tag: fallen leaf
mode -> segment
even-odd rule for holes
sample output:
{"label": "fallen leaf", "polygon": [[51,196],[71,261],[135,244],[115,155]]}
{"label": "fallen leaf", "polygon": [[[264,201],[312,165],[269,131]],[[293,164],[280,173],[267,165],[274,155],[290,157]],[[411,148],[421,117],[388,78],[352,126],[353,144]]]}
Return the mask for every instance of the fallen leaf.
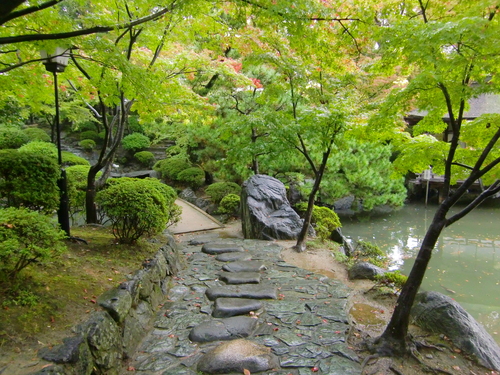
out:
{"label": "fallen leaf", "polygon": [[243,369],[243,374],[246,375],[251,375],[251,372],[247,369]]}

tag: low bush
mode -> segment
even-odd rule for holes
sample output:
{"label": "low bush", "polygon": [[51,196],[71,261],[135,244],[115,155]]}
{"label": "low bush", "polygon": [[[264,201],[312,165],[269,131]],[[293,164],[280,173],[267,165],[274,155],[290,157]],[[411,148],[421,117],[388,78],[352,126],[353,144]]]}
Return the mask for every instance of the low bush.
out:
{"label": "low bush", "polygon": [[51,142],[51,139],[49,135],[46,131],[40,128],[34,127],[30,127],[22,130],[24,134],[26,134],[28,137],[30,141],[34,141]]}
{"label": "low bush", "polygon": [[241,192],[241,188],[238,184],[231,182],[217,182],[210,185],[206,188],[205,192],[210,198],[213,203],[219,204],[224,197],[229,194],[234,194],[239,196]]}
{"label": "low bush", "polygon": [[221,200],[218,209],[218,213],[223,214],[229,214],[234,215],[238,213],[241,199],[239,195],[233,194],[229,194],[222,198]]}
{"label": "low bush", "polygon": [[90,165],[89,161],[84,158],[78,156],[68,151],[62,151],[62,160],[63,164],[67,166],[80,165]]}
{"label": "low bush", "polygon": [[359,261],[366,261],[380,267],[385,267],[387,263],[387,257],[385,253],[376,245],[366,241],[358,241],[355,249],[352,255],[352,257]]}
{"label": "low bush", "polygon": [[26,207],[35,210],[47,212],[51,212],[59,206],[59,190],[57,186],[57,181],[60,176],[60,169],[57,163],[57,159],[52,155],[47,155],[42,152],[30,152],[26,150],[22,153],[17,150],[0,150],[0,202],[9,207]]}
{"label": "low bush", "polygon": [[85,130],[87,131],[82,131],[79,135],[79,139],[82,140],[87,140],[89,139],[94,141],[97,142],[101,140],[101,138],[98,132],[94,130]]}
{"label": "low bush", "polygon": [[128,151],[134,152],[134,153],[145,149],[150,147],[151,143],[148,137],[142,134],[138,133],[133,133],[128,135],[123,138],[121,143],[123,148]]}
{"label": "low bush", "polygon": [[155,160],[153,153],[148,151],[141,151],[134,154],[134,158],[142,164],[143,166],[150,167],[154,164],[154,158]]}
{"label": "low bush", "polygon": [[181,157],[170,157],[172,158],[163,159],[159,161],[155,164],[153,168],[161,174],[162,178],[167,180],[178,181],[178,174],[184,170],[191,167],[190,163]]}
{"label": "low bush", "polygon": [[398,270],[390,272],[386,272],[382,275],[377,275],[376,277],[376,281],[381,284],[384,284],[389,286],[393,286],[396,288],[401,289],[404,285],[406,282],[408,278],[407,276],[402,274],[399,270]]}
{"label": "low bush", "polygon": [[38,263],[48,260],[61,253],[65,247],[61,241],[64,237],[65,233],[55,227],[52,221],[49,217],[25,208],[11,208],[0,209],[0,270],[6,277],[15,278],[19,272],[31,264]]}
{"label": "low bush", "polygon": [[17,127],[13,126],[6,126],[0,125],[0,149],[16,149],[29,142],[30,140],[29,136],[22,131],[22,130]]}
{"label": "low bush", "polygon": [[177,175],[177,180],[178,182],[186,184],[192,188],[196,189],[200,187],[204,184],[205,180],[205,173],[203,169],[196,167],[191,167],[181,171]]}
{"label": "low bush", "polygon": [[157,234],[165,230],[170,220],[176,220],[180,213],[178,209],[174,207],[176,194],[172,188],[155,179],[143,179],[121,178],[111,180],[107,188],[99,192],[96,196],[96,203],[100,206],[111,221],[114,235],[120,243],[128,244],[135,243],[141,236]]}
{"label": "low bush", "polygon": [[53,143],[47,142],[38,141],[34,141],[26,144],[20,147],[18,151],[22,153],[29,153],[48,156],[53,157],[57,161],[58,156],[58,152],[57,147]]}
{"label": "low bush", "polygon": [[86,151],[91,151],[96,147],[96,143],[94,140],[90,139],[85,139],[81,141],[77,144],[81,147]]}
{"label": "low bush", "polygon": [[[338,216],[334,211],[327,207],[323,207],[314,205],[312,214],[311,223],[315,228],[316,234],[321,240],[325,240],[329,239],[333,231],[342,226],[340,220]],[[296,205],[295,208],[301,216],[306,212],[307,208],[307,202],[301,202]]]}

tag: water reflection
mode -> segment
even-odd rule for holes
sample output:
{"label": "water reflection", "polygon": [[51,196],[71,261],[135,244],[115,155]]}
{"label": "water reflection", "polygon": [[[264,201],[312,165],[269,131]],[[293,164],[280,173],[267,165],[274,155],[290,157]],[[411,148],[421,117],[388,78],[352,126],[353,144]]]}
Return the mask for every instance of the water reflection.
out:
{"label": "water reflection", "polygon": [[[422,286],[423,290],[434,290],[448,295],[455,299],[471,314],[486,327],[489,333],[500,343],[500,230],[499,223],[500,209],[495,207],[480,207],[450,227],[444,230],[436,246]],[[423,205],[411,204],[396,212],[355,222],[344,218],[342,232],[352,240],[366,240],[374,243],[387,252],[390,259],[390,270],[398,269],[405,274],[409,273],[422,240],[436,208],[431,206],[426,209]]]}

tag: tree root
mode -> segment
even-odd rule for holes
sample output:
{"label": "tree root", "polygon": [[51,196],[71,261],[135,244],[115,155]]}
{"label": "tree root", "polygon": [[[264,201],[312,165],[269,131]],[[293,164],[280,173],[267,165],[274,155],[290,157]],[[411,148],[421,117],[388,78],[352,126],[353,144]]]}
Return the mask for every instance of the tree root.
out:
{"label": "tree root", "polygon": [[397,375],[404,375],[404,374],[395,368],[396,367],[390,366],[389,369]]}
{"label": "tree root", "polygon": [[422,361],[419,357],[420,357],[420,352],[419,354],[415,347],[410,351],[410,355],[422,366],[424,371],[427,372],[431,372],[435,374],[439,374],[454,375],[454,374],[442,369],[433,367],[428,365]]}

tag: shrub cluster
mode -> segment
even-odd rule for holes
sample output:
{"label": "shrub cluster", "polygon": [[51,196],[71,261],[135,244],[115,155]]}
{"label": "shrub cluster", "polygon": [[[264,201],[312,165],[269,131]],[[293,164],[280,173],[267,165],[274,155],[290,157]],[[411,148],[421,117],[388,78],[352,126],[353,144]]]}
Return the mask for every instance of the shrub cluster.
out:
{"label": "shrub cluster", "polygon": [[137,152],[143,150],[147,148],[151,145],[150,139],[146,136],[140,133],[133,133],[126,136],[122,139],[122,146],[125,150],[133,152]]}
{"label": "shrub cluster", "polygon": [[0,125],[0,149],[16,149],[29,142],[30,140],[29,136],[19,128],[14,126],[8,126]]}
{"label": "shrub cluster", "polygon": [[233,194],[229,194],[222,198],[221,200],[218,209],[218,213],[225,214],[229,214],[233,215],[237,213],[239,211],[240,203],[241,199],[239,195]]}
{"label": "shrub cluster", "polygon": [[[312,214],[311,223],[315,228],[316,233],[319,238],[323,240],[329,239],[333,231],[342,226],[340,220],[338,216],[334,211],[327,207],[323,207],[314,205]],[[294,207],[300,214],[304,214],[307,209],[307,203],[301,202]]]}
{"label": "shrub cluster", "polygon": [[177,181],[187,185],[194,189],[196,189],[200,187],[204,184],[205,180],[205,173],[203,169],[196,167],[191,167],[180,171],[177,175]]}
{"label": "shrub cluster", "polygon": [[176,181],[178,180],[178,174],[184,170],[191,167],[190,163],[181,157],[170,157],[172,158],[163,159],[159,161],[154,165],[153,169],[157,171],[161,174],[162,178],[167,180]]}
{"label": "shrub cluster", "polygon": [[32,263],[45,261],[59,254],[64,250],[64,245],[60,242],[66,236],[63,231],[56,229],[52,221],[49,217],[25,208],[11,208],[0,209],[0,271],[7,277],[15,278],[19,273],[23,269]]}
{"label": "shrub cluster", "polygon": [[217,182],[210,185],[206,188],[205,192],[215,204],[219,204],[223,198],[229,194],[234,194],[239,196],[241,192],[241,188],[238,184],[231,182]]}
{"label": "shrub cluster", "polygon": [[40,128],[34,127],[31,127],[23,129],[23,131],[28,137],[30,141],[35,141],[50,142],[51,140],[50,136],[48,135],[46,131]]}
{"label": "shrub cluster", "polygon": [[152,152],[148,151],[139,151],[141,152],[137,152],[134,154],[134,158],[140,163],[148,168],[152,166],[154,162],[154,156]]}
{"label": "shrub cluster", "polygon": [[91,151],[96,147],[96,143],[94,140],[90,139],[85,139],[81,141],[77,144],[81,147],[86,151]]}
{"label": "shrub cluster", "polygon": [[169,222],[177,221],[181,211],[175,205],[176,193],[172,188],[156,179],[149,178],[143,179],[121,178],[111,180],[107,188],[99,192],[96,196],[96,203],[100,206],[111,221],[114,235],[120,243],[132,244],[142,236],[158,234],[164,230]]}

